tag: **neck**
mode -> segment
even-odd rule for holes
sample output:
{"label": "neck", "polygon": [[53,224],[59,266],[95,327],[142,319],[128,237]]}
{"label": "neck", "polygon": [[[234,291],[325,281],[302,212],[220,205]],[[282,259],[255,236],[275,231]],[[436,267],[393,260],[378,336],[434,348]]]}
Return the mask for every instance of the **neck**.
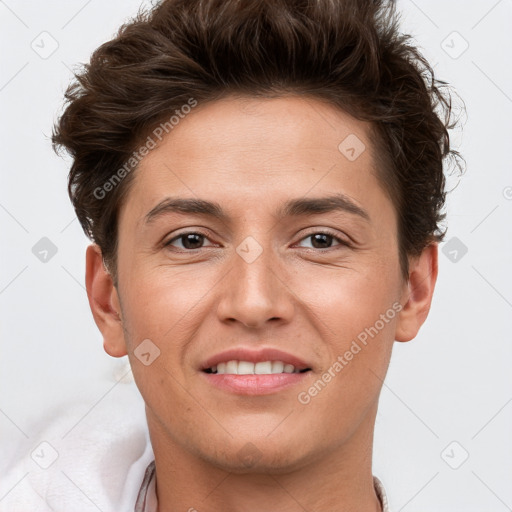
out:
{"label": "neck", "polygon": [[346,512],[356,510],[360,512],[380,512],[382,509],[373,484],[372,464],[373,431],[376,411],[376,407],[362,422],[350,438],[337,447],[332,447],[325,453],[318,453],[294,465],[293,469],[270,467],[242,473],[225,470],[205,458],[192,453],[170,436],[155,417],[147,410],[148,427],[155,456],[156,476],[156,488],[158,499],[158,512],[190,511],[211,512],[260,512],[264,510],[278,510],[283,512],[326,511]]}

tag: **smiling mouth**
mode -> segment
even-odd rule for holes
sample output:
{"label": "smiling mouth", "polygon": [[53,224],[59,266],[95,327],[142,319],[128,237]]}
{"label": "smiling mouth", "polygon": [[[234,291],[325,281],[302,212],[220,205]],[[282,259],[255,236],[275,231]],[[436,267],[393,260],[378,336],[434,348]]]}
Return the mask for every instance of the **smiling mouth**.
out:
{"label": "smiling mouth", "polygon": [[281,374],[304,373],[312,370],[309,368],[297,368],[291,364],[287,364],[281,361],[264,361],[255,363],[247,361],[230,360],[226,362],[222,362],[209,368],[204,369],[203,372],[210,374],[217,374],[224,375],[228,374],[235,375],[264,375]]}

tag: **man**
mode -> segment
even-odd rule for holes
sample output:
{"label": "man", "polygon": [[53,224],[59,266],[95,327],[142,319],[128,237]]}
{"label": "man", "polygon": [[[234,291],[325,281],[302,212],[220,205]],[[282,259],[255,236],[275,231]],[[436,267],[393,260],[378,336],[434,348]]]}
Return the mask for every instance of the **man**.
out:
{"label": "man", "polygon": [[115,358],[128,354],[137,387],[143,397],[154,460],[147,467],[133,511],[373,511],[388,510],[384,487],[372,473],[373,434],[379,396],[394,343],[412,340],[427,317],[437,276],[437,244],[442,238],[444,191],[443,159],[452,154],[448,136],[450,105],[426,61],[399,30],[393,4],[381,1],[299,0],[168,0],[122,27],[116,38],[98,48],[67,94],[68,104],[54,131],[53,142],[73,156],[68,188],[80,222],[94,243],[87,250],[86,286],[92,313],[104,339],[105,351]]}

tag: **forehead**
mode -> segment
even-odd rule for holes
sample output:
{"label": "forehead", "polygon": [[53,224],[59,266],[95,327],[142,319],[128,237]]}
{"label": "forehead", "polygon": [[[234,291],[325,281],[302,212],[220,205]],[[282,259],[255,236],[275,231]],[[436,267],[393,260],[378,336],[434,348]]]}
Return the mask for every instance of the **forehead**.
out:
{"label": "forehead", "polygon": [[291,96],[275,98],[231,97],[197,106],[188,114],[184,115],[157,147],[149,152],[140,163],[129,196],[135,196],[139,217],[169,194],[200,198],[211,198],[230,207],[264,206],[273,202],[273,206],[297,196],[318,196],[340,192],[353,199],[355,203],[373,203],[377,208],[385,195],[376,177],[374,150],[369,137],[370,124],[356,119],[333,106],[310,97]]}
{"label": "forehead", "polygon": [[[371,160],[368,136],[369,123],[358,120],[334,106],[310,97],[300,96],[290,96],[274,98],[232,97],[200,105],[179,120],[159,146],[172,151],[175,158],[185,155],[188,161],[200,161],[206,157],[213,163],[229,154],[234,155],[238,154],[249,155],[260,164],[285,157],[286,161],[302,158],[309,153],[314,160],[320,152],[324,153],[323,161],[331,160],[333,164],[340,161],[340,155],[352,163],[361,158],[361,163],[370,164]],[[158,158],[159,151],[152,151],[141,167],[146,167]],[[251,162],[247,162],[247,170],[251,170]]]}

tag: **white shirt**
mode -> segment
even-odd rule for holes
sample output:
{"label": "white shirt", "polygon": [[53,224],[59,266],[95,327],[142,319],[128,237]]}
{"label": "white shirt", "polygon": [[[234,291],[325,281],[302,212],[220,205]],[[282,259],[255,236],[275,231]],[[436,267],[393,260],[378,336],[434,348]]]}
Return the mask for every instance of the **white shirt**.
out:
{"label": "white shirt", "polygon": [[7,422],[3,424],[0,439],[0,512],[106,512],[133,512],[138,493],[147,467],[154,459],[145,413],[145,404],[136,387],[118,384],[100,402],[96,396],[58,404],[45,414],[27,422],[19,422],[23,432]]}

